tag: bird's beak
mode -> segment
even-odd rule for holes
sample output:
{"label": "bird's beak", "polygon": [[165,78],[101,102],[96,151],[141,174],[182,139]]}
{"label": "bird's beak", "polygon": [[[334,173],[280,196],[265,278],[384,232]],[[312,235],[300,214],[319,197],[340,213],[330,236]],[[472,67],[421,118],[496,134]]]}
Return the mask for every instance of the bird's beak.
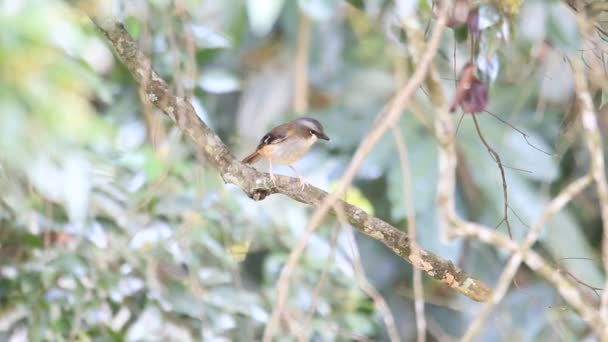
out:
{"label": "bird's beak", "polygon": [[318,138],[321,139],[329,141],[330,139],[325,133],[321,132],[320,131],[317,135]]}

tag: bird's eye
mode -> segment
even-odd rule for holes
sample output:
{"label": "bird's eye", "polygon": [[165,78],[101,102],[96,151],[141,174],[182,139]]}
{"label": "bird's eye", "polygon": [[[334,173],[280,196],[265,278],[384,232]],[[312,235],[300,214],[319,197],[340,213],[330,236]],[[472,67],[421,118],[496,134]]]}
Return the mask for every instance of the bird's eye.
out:
{"label": "bird's eye", "polygon": [[309,133],[314,136],[315,135],[315,131],[311,130],[309,130]]}

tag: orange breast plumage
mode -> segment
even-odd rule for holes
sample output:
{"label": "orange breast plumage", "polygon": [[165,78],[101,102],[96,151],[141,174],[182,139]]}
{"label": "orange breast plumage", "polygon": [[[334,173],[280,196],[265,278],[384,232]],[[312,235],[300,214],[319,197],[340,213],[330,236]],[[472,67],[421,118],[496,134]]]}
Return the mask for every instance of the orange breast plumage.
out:
{"label": "orange breast plumage", "polygon": [[299,137],[292,137],[276,144],[267,145],[260,149],[259,153],[267,158],[271,159],[272,163],[275,164],[291,165],[297,161],[303,158],[317,139],[314,135],[305,138]]}

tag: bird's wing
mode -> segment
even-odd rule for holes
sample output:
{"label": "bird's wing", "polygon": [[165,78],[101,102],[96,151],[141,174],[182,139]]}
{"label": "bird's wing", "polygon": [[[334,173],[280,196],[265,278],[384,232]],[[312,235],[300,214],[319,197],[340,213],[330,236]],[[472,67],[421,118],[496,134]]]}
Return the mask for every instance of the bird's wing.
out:
{"label": "bird's wing", "polygon": [[[280,143],[280,142],[284,141],[287,137],[286,131],[282,129],[278,129],[282,126],[278,126],[273,129],[262,137],[259,144],[257,148],[257,150],[261,149],[263,146]],[[279,133],[279,132],[283,132],[284,133]]]}

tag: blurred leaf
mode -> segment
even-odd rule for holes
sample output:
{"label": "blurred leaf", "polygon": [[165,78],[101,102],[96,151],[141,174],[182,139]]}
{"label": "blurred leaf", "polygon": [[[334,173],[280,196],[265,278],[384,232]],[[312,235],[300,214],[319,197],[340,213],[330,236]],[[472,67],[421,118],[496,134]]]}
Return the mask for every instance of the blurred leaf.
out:
{"label": "blurred leaf", "polygon": [[[24,0],[1,2],[0,9],[0,243],[0,328],[0,340],[159,341],[249,341],[260,337],[276,298],[276,282],[290,251],[304,233],[312,208],[277,195],[254,203],[236,187],[227,185],[174,125],[138,96],[133,78],[115,57],[107,41],[80,11],[85,5],[59,1]],[[307,53],[310,112],[324,124],[333,141],[316,147],[296,166],[312,184],[331,190],[381,110],[413,72],[411,58],[401,55],[405,37],[398,22],[387,29],[386,20],[396,15],[409,15],[423,30],[433,26],[432,1],[351,0],[347,6],[338,0],[155,1],[100,2],[105,12],[121,17],[132,37],[143,38],[142,19],[151,24],[143,43],[156,69],[174,91],[192,104],[200,118],[219,134],[236,156],[248,153],[267,129],[292,118],[294,60],[300,14],[314,21]],[[562,130],[566,113],[572,112],[573,77],[562,51],[576,51],[583,42],[573,12],[562,3],[551,0],[524,2],[518,0],[479,5],[482,29],[478,53],[473,58],[484,82],[491,80],[489,103],[492,112],[529,134],[530,143],[550,152],[566,143],[569,152],[553,158],[528,145],[521,135],[486,114],[477,116],[485,136],[509,167],[528,169],[531,173],[506,168],[512,224],[517,239],[522,237],[550,200],[549,194],[587,171],[586,150]],[[313,234],[293,276],[288,302],[291,320],[312,314],[310,340],[381,339],[387,336],[374,302],[359,288],[352,265],[353,247],[344,232],[335,231],[331,220]],[[446,257],[492,284],[499,276],[508,253],[483,244],[443,243],[436,210],[437,142],[431,130],[406,111],[398,126],[407,144],[420,245]],[[562,305],[555,290],[523,267],[517,274],[519,287],[511,288],[495,314],[505,320],[485,326],[481,340],[579,340],[589,334],[580,316]],[[460,168],[456,192],[456,209],[461,217],[494,226],[502,218],[503,198],[499,169],[480,142],[469,116],[465,116],[456,136]],[[357,174],[358,182],[346,193],[346,200],[400,227],[406,227],[403,176],[393,137],[388,133],[372,151]],[[550,263],[564,257],[597,257],[602,224],[593,191],[585,192],[547,224],[539,241]],[[410,295],[411,267],[379,242],[354,233],[366,275],[390,305],[403,340],[415,340],[411,298],[396,298],[402,294]],[[476,311],[452,310],[469,300],[455,295],[448,306],[427,305],[428,316],[450,336],[459,336]],[[455,31],[457,43],[442,39],[435,65],[440,76],[451,78],[453,65],[471,59],[467,27]],[[598,259],[561,262],[563,269],[596,287],[604,282]],[[436,302],[445,301],[445,287],[428,279],[424,292]],[[429,123],[435,114],[423,87],[415,97]],[[275,339],[290,339],[291,325],[280,325]],[[598,1],[585,10],[599,22],[607,16],[595,12]],[[602,84],[604,74],[590,72],[592,84]],[[593,48],[607,50],[601,33]],[[454,80],[444,80],[443,88],[451,93]],[[275,172],[293,175],[287,167],[277,166]],[[546,38],[554,49],[539,50]],[[596,102],[606,102],[606,94],[597,94]],[[584,55],[588,63],[595,50]]]}
{"label": "blurred leaf", "polygon": [[199,81],[199,86],[204,90],[213,93],[227,93],[236,91],[240,89],[240,81],[237,77],[225,70],[210,70],[204,71]]}
{"label": "blurred leaf", "polygon": [[251,242],[249,241],[243,241],[245,242],[234,244],[232,244],[229,248],[229,253],[231,254],[235,262],[241,262],[245,260],[247,256]]}
{"label": "blurred leaf", "polygon": [[335,15],[338,9],[340,1],[336,0],[298,0],[298,4],[300,9],[308,16],[314,20],[324,21],[329,19]]}
{"label": "blurred leaf", "polygon": [[467,26],[463,25],[454,29],[456,40],[457,42],[462,43],[466,41],[468,39],[468,35],[469,31]]}
{"label": "blurred leaf", "polygon": [[601,102],[599,107],[597,108],[606,108],[604,107],[608,102],[608,91],[603,90],[601,93]]}
{"label": "blurred leaf", "polygon": [[155,305],[148,305],[139,317],[128,329],[126,335],[126,341],[146,341],[155,336],[160,336],[162,332],[163,322],[160,311]]}
{"label": "blurred leaf", "polygon": [[395,0],[396,9],[395,7],[396,13],[399,18],[405,18],[411,16],[417,8],[421,2],[425,2],[426,1],[406,0],[397,0],[396,2]]}
{"label": "blurred leaf", "polygon": [[24,306],[19,305],[8,308],[6,307],[0,311],[0,332],[4,332],[9,330],[14,324],[27,316],[28,312]]}
{"label": "blurred leaf", "polygon": [[525,1],[521,0],[500,0],[498,2],[504,12],[511,15],[515,15],[518,14],[522,4]]}
{"label": "blurred leaf", "polygon": [[363,0],[347,0],[345,1],[354,7],[360,10],[363,10],[365,6],[365,1]]}
{"label": "blurred leaf", "polygon": [[592,248],[582,228],[569,211],[560,212],[551,219],[544,228],[541,240],[545,246],[556,260],[574,257],[588,259],[588,262],[577,263],[575,267],[567,267],[568,270],[579,279],[587,284],[597,287],[601,287],[604,281],[601,269],[594,261],[596,258],[596,254]]}
{"label": "blurred leaf", "polygon": [[366,316],[355,313],[350,313],[345,316],[345,319],[350,331],[356,335],[365,336],[370,335],[373,331],[374,327]]}
{"label": "blurred leaf", "polygon": [[479,8],[479,30],[484,30],[498,23],[501,18],[499,13],[493,6],[489,5],[481,5]]}
{"label": "blurred leaf", "polygon": [[549,15],[547,25],[548,30],[547,32],[549,40],[558,47],[567,51],[572,52],[578,51],[580,47],[580,38],[578,29],[576,16],[572,12],[567,6],[567,5],[560,2],[555,2],[550,5],[549,10]]}
{"label": "blurred leaf", "polygon": [[145,248],[151,245],[157,244],[169,238],[172,234],[171,229],[165,224],[160,222],[156,222],[156,223],[144,229],[139,231],[134,235],[129,244],[130,248],[137,249]]}
{"label": "blurred leaf", "polygon": [[559,176],[558,162],[555,155],[548,155],[542,151],[551,153],[552,148],[546,144],[542,138],[532,135],[528,137],[529,144],[519,133],[509,128],[504,128],[510,131],[506,135],[506,146],[508,147],[503,154],[509,166],[520,169],[530,171],[528,172],[522,172],[521,175],[532,179],[549,182],[553,181]]}
{"label": "blurred leaf", "polygon": [[88,209],[89,196],[91,189],[89,165],[85,158],[78,156],[68,156],[65,161],[63,176],[64,181],[63,186],[63,200],[65,201],[69,218],[72,223],[80,224],[84,223],[87,215]]}
{"label": "blurred leaf", "polygon": [[141,27],[138,18],[137,18],[133,16],[127,16],[129,17],[125,18],[124,23],[126,29],[129,33],[135,40],[139,39],[141,32]]}
{"label": "blurred leaf", "polygon": [[230,39],[226,36],[222,34],[215,32],[211,30],[207,27],[203,25],[196,24],[192,24],[190,27],[193,33],[199,47],[210,49],[221,48],[219,49],[228,48],[232,46]]}
{"label": "blurred leaf", "polygon": [[500,65],[499,59],[497,54],[493,54],[491,57],[487,58],[485,56],[479,55],[477,59],[477,66],[478,70],[482,72],[484,76],[488,78],[490,82],[495,81],[498,76]]}
{"label": "blurred leaf", "polygon": [[[407,123],[403,131],[403,137],[405,138],[408,150],[408,158],[410,165],[412,192],[415,198],[414,205],[417,213],[422,213],[428,211],[433,204],[437,185],[436,179],[437,175],[437,150],[435,144],[428,135],[421,133],[412,123]],[[391,217],[396,220],[405,218],[406,212],[402,172],[398,155],[393,154],[391,158],[391,166],[388,170],[388,195],[390,200],[393,205],[391,208]]]}
{"label": "blurred leaf", "polygon": [[48,263],[50,273],[47,274],[51,275],[51,272],[57,272],[66,273],[74,276],[78,278],[85,275],[87,272],[87,266],[82,257],[77,255],[65,253],[58,256],[54,259]]}
{"label": "blurred leaf", "polygon": [[272,27],[278,18],[284,3],[284,0],[246,0],[247,10],[250,26],[253,33],[258,36],[264,36],[269,33]]}
{"label": "blurred leaf", "polygon": [[[373,215],[374,211],[373,206],[369,200],[365,196],[361,191],[361,190],[354,186],[350,186],[346,191],[343,197],[343,200],[348,203],[358,207],[362,209],[368,213],[368,214]],[[339,183],[335,181],[330,184],[329,192],[335,191]]]}

